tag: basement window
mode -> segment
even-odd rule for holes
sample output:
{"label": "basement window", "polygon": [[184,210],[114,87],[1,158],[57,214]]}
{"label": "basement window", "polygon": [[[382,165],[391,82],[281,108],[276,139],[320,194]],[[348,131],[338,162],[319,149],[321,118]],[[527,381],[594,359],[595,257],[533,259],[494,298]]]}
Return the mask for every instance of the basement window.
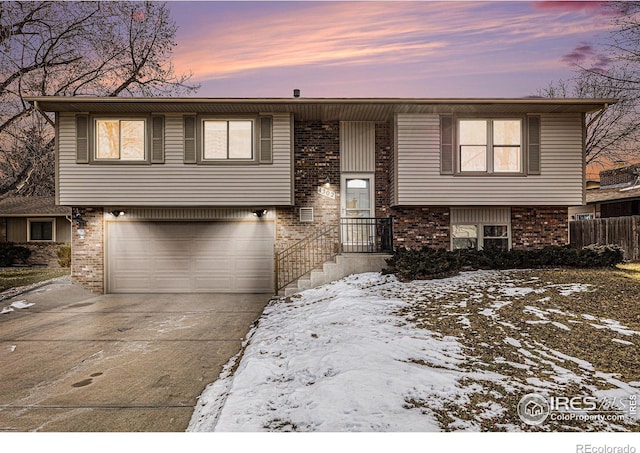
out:
{"label": "basement window", "polygon": [[509,230],[508,225],[486,225],[478,224],[476,225],[452,225],[451,232],[452,242],[451,246],[452,250],[468,249],[477,250],[508,250],[510,245]]}

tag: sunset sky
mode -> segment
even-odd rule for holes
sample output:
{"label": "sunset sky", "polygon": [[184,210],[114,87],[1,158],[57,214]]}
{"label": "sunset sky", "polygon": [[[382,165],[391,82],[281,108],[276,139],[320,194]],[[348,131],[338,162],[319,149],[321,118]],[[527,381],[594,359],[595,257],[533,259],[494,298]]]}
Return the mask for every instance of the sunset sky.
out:
{"label": "sunset sky", "polygon": [[304,97],[518,97],[534,95],[552,81],[572,76],[572,65],[578,63],[605,67],[608,62],[602,47],[608,36],[610,14],[601,2],[368,2],[169,2],[179,28],[173,62],[179,72],[193,71],[193,81],[203,85],[197,95],[204,97],[290,97],[294,88],[300,88]]}

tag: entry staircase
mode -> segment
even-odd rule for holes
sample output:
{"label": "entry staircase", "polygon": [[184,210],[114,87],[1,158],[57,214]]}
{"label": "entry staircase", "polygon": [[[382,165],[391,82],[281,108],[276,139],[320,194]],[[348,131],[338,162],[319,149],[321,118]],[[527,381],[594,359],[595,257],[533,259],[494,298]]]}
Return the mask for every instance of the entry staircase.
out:
{"label": "entry staircase", "polygon": [[380,271],[385,265],[385,260],[393,250],[393,234],[392,217],[386,218],[342,218],[338,225],[325,226],[284,250],[275,252],[275,282],[276,294],[286,296],[339,279],[354,273]]}

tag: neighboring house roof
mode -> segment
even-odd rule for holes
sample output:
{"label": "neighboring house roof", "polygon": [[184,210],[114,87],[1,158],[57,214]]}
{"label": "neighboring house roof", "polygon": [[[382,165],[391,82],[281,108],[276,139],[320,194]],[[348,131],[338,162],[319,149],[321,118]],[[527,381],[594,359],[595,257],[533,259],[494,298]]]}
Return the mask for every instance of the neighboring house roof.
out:
{"label": "neighboring house roof", "polygon": [[364,121],[385,120],[397,113],[470,114],[483,113],[521,114],[532,113],[588,113],[600,110],[606,106],[617,103],[617,99],[574,99],[516,98],[512,99],[498,98],[483,99],[465,98],[440,99],[426,98],[230,98],[173,98],[159,97],[137,98],[101,97],[62,97],[47,96],[26,98],[38,109],[51,112],[72,112],[129,113],[152,113],[173,112],[196,113],[251,113],[260,112],[283,113],[294,113],[299,120],[359,120]]}
{"label": "neighboring house roof", "polygon": [[0,217],[16,217],[39,216],[71,216],[71,208],[63,206],[56,205],[54,197],[9,197],[4,199],[0,200]]}
{"label": "neighboring house roof", "polygon": [[587,191],[586,196],[586,200],[587,204],[602,203],[620,201],[629,199],[640,198],[640,185],[636,186],[629,185],[621,189],[618,187],[613,188],[597,189]]}

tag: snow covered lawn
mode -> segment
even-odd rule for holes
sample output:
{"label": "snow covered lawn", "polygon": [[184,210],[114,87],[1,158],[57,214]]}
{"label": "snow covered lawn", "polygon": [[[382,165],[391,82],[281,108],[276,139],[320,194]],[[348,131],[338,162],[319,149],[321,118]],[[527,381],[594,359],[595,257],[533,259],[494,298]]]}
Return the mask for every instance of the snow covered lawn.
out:
{"label": "snow covered lawn", "polygon": [[[476,271],[445,279],[406,283],[375,273],[361,274],[287,298],[273,299],[248,337],[243,355],[230,360],[219,379],[208,387],[201,396],[188,429],[193,431],[545,431],[639,431],[638,415],[629,415],[628,405],[640,391],[640,310],[637,295],[640,283],[613,271]],[[623,410],[624,418],[614,420],[547,420],[537,427],[522,423],[515,410],[520,399],[529,392],[557,397],[596,396],[599,410]]]}

